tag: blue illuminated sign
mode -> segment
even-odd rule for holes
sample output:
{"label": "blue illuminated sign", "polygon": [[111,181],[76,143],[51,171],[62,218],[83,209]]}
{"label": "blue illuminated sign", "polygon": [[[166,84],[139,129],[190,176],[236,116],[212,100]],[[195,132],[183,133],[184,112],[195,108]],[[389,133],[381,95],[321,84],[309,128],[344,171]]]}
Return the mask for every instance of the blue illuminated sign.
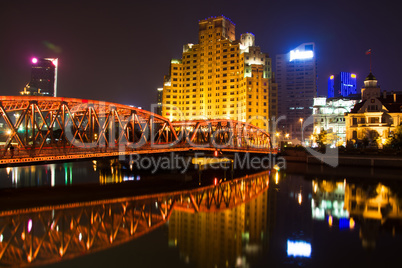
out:
{"label": "blue illuminated sign", "polygon": [[296,59],[310,59],[314,57],[314,52],[310,50],[308,51],[291,50],[290,53],[290,61],[292,61]]}

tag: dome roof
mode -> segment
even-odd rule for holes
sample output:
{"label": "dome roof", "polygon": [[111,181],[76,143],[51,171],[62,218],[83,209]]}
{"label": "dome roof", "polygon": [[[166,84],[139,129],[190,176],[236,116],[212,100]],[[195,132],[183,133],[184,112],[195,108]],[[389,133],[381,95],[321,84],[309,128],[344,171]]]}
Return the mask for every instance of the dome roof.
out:
{"label": "dome roof", "polygon": [[366,77],[365,81],[370,80],[377,80],[371,72],[370,72],[368,76]]}

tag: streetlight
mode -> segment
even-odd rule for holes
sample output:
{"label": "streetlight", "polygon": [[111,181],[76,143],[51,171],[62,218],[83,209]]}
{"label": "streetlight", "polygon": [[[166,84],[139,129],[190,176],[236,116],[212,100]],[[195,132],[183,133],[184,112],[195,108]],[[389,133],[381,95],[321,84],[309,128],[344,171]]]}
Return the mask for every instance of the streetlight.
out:
{"label": "streetlight", "polygon": [[276,137],[276,143],[277,147],[279,147],[279,143],[280,143],[279,139],[280,133],[278,132],[275,133]]}
{"label": "streetlight", "polygon": [[301,118],[299,119],[301,126],[301,145],[303,145],[303,131],[302,130],[303,118]]}

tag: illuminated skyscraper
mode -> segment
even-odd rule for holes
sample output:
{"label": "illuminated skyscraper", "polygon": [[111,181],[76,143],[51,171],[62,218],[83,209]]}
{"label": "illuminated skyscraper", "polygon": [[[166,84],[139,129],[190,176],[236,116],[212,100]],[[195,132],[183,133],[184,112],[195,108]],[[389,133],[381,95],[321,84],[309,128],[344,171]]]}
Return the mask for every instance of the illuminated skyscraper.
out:
{"label": "illuminated skyscraper", "polygon": [[52,96],[57,97],[57,74],[58,58],[33,58],[31,62],[32,64],[31,75],[31,79],[24,89],[21,93],[21,95],[35,95]]}
{"label": "illuminated skyscraper", "polygon": [[[278,116],[285,115],[286,119],[279,122],[279,130],[293,134],[292,138],[301,138],[301,122],[312,115],[313,107],[313,100],[317,93],[317,67],[314,43],[303,43],[293,50],[286,54],[276,55],[276,82],[278,83],[279,105]],[[304,137],[308,137],[313,129],[311,126],[304,130]]]}
{"label": "illuminated skyscraper", "polygon": [[172,59],[169,75],[164,78],[162,115],[173,121],[182,120],[213,119],[231,119],[245,122],[247,121],[259,127],[268,127],[268,120],[277,114],[277,85],[273,83],[271,59],[267,53],[263,53],[259,47],[255,45],[255,36],[251,33],[242,34],[239,40],[235,40],[235,24],[223,16],[218,16],[199,21],[199,44],[190,44],[184,45],[182,59]]}
{"label": "illuminated skyscraper", "polygon": [[340,72],[340,74],[338,75],[331,75],[328,79],[328,98],[337,97],[346,97],[352,94],[356,94],[356,74],[345,72]]}

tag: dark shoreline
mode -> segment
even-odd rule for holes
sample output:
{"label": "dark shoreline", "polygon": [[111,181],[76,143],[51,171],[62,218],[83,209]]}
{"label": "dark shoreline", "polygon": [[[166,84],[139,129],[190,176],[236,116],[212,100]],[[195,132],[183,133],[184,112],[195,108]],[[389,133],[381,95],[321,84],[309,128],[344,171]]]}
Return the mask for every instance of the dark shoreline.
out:
{"label": "dark shoreline", "polygon": [[402,156],[393,154],[369,153],[365,153],[353,154],[341,152],[336,152],[328,154],[321,154],[317,157],[313,156],[308,152],[304,150],[286,150],[281,156],[288,162],[304,163],[310,165],[321,165],[328,166],[326,162],[336,159],[339,167],[345,167],[349,166],[358,167],[370,167],[381,168],[402,169]]}

